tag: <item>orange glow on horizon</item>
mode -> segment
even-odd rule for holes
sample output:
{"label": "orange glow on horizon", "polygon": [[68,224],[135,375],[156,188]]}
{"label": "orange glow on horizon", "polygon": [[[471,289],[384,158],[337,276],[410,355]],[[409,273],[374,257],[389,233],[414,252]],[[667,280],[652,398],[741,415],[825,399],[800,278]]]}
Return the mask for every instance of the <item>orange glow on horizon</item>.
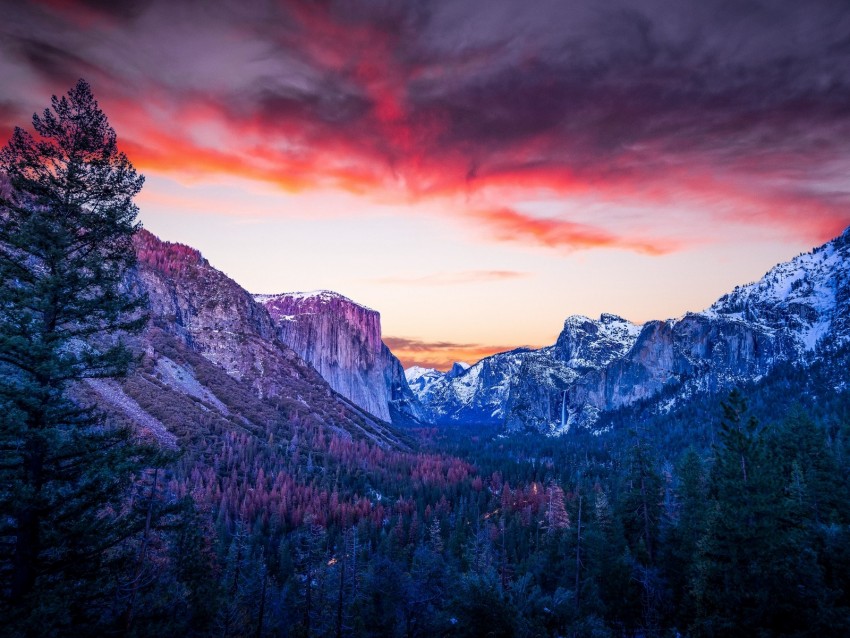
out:
{"label": "orange glow on horizon", "polygon": [[528,346],[465,344],[459,344],[439,342],[431,343],[410,339],[386,337],[383,340],[401,362],[404,368],[415,366],[436,369],[442,371],[448,371],[455,362],[463,362],[472,365],[489,356],[521,347],[526,348],[539,348],[543,345]]}

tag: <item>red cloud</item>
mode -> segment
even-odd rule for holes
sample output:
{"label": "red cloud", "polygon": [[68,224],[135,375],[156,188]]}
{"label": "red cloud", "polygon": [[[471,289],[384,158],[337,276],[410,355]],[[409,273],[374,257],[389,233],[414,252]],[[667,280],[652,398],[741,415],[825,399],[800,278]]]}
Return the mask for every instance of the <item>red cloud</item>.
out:
{"label": "red cloud", "polygon": [[[235,11],[215,7],[203,12],[175,12],[163,2],[126,10],[70,0],[46,0],[47,8],[17,7],[16,34],[0,52],[59,93],[68,87],[54,85],[58,73],[95,75],[94,89],[119,133],[122,147],[142,171],[205,177],[232,175],[274,184],[288,190],[335,188],[381,199],[449,198],[458,204],[450,210],[482,225],[485,237],[557,249],[617,248],[651,255],[664,254],[699,240],[702,227],[732,222],[824,239],[850,222],[846,183],[827,179],[830,168],[850,154],[850,84],[836,75],[829,86],[819,65],[811,72],[786,63],[795,51],[781,51],[784,41],[750,59],[737,59],[744,47],[731,46],[728,65],[714,62],[717,43],[692,42],[689,56],[662,40],[668,29],[635,29],[661,39],[651,44],[658,55],[644,56],[645,40],[609,42],[595,23],[570,31],[571,20],[546,20],[523,13],[530,32],[496,21],[477,24],[473,35],[438,7],[419,12],[415,3],[267,3]],[[584,197],[602,202],[654,207],[660,223],[611,225],[582,218],[546,219],[523,213],[518,202],[534,200],[542,191],[550,198]],[[223,71],[210,86],[192,85],[193,69],[208,78],[212,43],[251,46],[244,69]],[[823,59],[828,68],[846,68],[838,45],[847,36],[826,24],[827,35],[807,43],[813,50],[797,62]],[[170,27],[156,44],[182,63],[179,74],[150,54],[149,29],[158,23]],[[0,103],[0,122],[27,123],[30,114]],[[679,214],[684,202],[705,220],[692,225]],[[676,10],[671,18],[691,25],[692,11]],[[86,37],[93,22],[105,37]],[[757,20],[749,26],[764,35]],[[625,13],[611,20],[633,20]]]}
{"label": "red cloud", "polygon": [[526,215],[509,208],[481,211],[477,215],[484,221],[496,238],[502,241],[512,241],[537,244],[551,248],[565,248],[571,250],[595,248],[619,248],[652,255],[661,255],[676,249],[677,245],[671,241],[647,240],[618,236],[602,229],[559,219],[545,219]]}

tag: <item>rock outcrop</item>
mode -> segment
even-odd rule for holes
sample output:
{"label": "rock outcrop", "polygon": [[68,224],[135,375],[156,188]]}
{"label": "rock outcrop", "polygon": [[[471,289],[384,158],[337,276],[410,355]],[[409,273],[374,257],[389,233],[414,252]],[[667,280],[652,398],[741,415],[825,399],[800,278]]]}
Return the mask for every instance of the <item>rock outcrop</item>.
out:
{"label": "rock outcrop", "polygon": [[401,365],[381,340],[380,314],[337,293],[327,291],[282,293],[274,295],[255,295],[254,299],[265,307],[276,323],[277,337],[316,369],[332,388],[368,412],[385,421],[411,419],[418,419],[421,411],[418,401],[407,385]]}

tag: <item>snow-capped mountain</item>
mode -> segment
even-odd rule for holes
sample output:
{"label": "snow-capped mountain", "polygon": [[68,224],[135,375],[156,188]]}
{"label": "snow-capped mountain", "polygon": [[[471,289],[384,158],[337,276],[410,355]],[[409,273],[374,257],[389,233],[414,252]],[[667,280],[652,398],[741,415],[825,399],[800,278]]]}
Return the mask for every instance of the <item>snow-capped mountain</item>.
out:
{"label": "snow-capped mountain", "polygon": [[843,341],[850,335],[850,227],[842,235],[822,246],[773,268],[758,282],[738,287],[721,298],[701,314],[711,317],[725,317],[742,321],[765,328],[783,331],[793,338],[800,352],[811,351],[820,339],[832,335]]}
{"label": "snow-capped mountain", "polygon": [[789,360],[803,364],[814,358],[817,343],[843,344],[850,341],[850,228],[839,237],[822,246],[771,269],[760,281],[736,288],[703,311],[638,326],[616,316],[604,313],[598,320],[580,316],[569,316],[555,345],[538,350],[520,350],[492,355],[462,372],[444,373],[431,370],[408,370],[408,383],[436,423],[501,423],[511,429],[530,427],[549,433],[563,432],[573,425],[591,425],[599,414],[658,396],[662,389],[675,389],[677,396],[685,397],[694,392],[718,392],[745,381],[758,379],[780,362]]}
{"label": "snow-capped mountain", "polygon": [[426,369],[412,369],[407,372],[408,383],[427,410],[427,419],[433,422],[460,422],[483,423],[499,422],[505,419],[507,406],[505,399],[509,393],[509,385],[513,377],[519,370],[525,351],[512,351],[485,358],[469,368],[455,362],[451,370],[445,373]]}
{"label": "snow-capped mountain", "polygon": [[[565,392],[581,373],[597,369],[624,355],[637,339],[641,328],[615,315],[604,314],[597,320],[578,315],[569,317],[555,345],[538,350],[519,349],[490,356],[472,366],[456,363],[446,374],[433,369],[413,368],[407,371],[408,384],[429,411],[429,418],[436,422],[469,423],[504,423],[513,429],[529,425],[546,430],[559,426]],[[559,396],[561,403],[554,401]]]}
{"label": "snow-capped mountain", "polygon": [[622,356],[633,346],[640,332],[640,327],[618,316],[605,313],[597,321],[580,315],[573,315],[566,320],[562,331],[555,345],[556,355],[566,366],[574,370],[595,369],[601,367]]}
{"label": "snow-capped mountain", "polygon": [[333,389],[370,413],[386,421],[397,420],[401,413],[417,418],[418,401],[407,386],[401,365],[381,340],[380,313],[332,291],[321,290],[310,292],[290,292],[271,295],[255,295],[254,299],[265,307],[277,324],[277,337],[317,370]]}
{"label": "snow-capped mountain", "polygon": [[428,394],[434,384],[438,382],[445,377],[446,373],[440,371],[432,368],[426,368],[418,366],[412,366],[404,371],[406,380],[411,390],[420,397]]}

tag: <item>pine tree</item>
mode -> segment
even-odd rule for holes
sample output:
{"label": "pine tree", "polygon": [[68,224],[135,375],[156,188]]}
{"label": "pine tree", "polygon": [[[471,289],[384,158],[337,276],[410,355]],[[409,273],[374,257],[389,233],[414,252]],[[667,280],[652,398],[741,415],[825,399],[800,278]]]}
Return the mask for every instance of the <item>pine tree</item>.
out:
{"label": "pine tree", "polygon": [[723,415],[709,483],[709,500],[707,504],[706,532],[699,544],[699,556],[694,575],[694,589],[697,605],[697,630],[703,635],[750,635],[763,623],[757,612],[762,604],[758,599],[763,589],[758,565],[767,540],[764,536],[766,517],[770,512],[761,505],[767,488],[764,481],[765,452],[755,419],[747,415],[748,409],[744,397],[735,389],[722,405]]}
{"label": "pine tree", "polygon": [[697,604],[697,631],[708,636],[801,635],[816,627],[818,601],[825,593],[822,576],[811,547],[807,547],[800,525],[800,516],[794,513],[800,499],[793,489],[793,476],[783,477],[783,466],[793,475],[795,463],[771,450],[769,435],[748,413],[746,401],[736,391],[723,406],[724,418],[709,482],[709,504],[705,535],[700,542],[693,587]]}
{"label": "pine tree", "polygon": [[662,480],[656,469],[652,451],[645,440],[636,435],[633,445],[629,451],[623,517],[627,538],[633,552],[643,565],[654,565],[661,510]]}
{"label": "pine tree", "polygon": [[688,585],[693,576],[692,572],[698,556],[698,544],[705,530],[707,493],[707,479],[702,459],[692,447],[683,456],[677,469],[678,483],[675,489],[675,520],[669,533],[666,551],[666,560],[677,618],[683,627],[687,625],[695,614],[695,604]]}
{"label": "pine tree", "polygon": [[2,545],[2,595],[14,619],[37,613],[43,622],[87,623],[105,586],[100,568],[121,541],[144,526],[144,517],[121,504],[132,473],[156,461],[152,449],[131,444],[129,431],[109,425],[86,401],[82,379],[125,375],[133,358],[119,335],[140,330],[145,323],[143,298],[127,289],[125,276],[136,260],[131,241],[138,228],[134,198],[144,182],[118,147],[115,134],[85,81],[80,80],[65,98],[53,97],[51,108],[32,118],[37,138],[18,127],[0,154],[0,169],[10,184],[0,195],[0,486],[0,535],[12,541]]}

